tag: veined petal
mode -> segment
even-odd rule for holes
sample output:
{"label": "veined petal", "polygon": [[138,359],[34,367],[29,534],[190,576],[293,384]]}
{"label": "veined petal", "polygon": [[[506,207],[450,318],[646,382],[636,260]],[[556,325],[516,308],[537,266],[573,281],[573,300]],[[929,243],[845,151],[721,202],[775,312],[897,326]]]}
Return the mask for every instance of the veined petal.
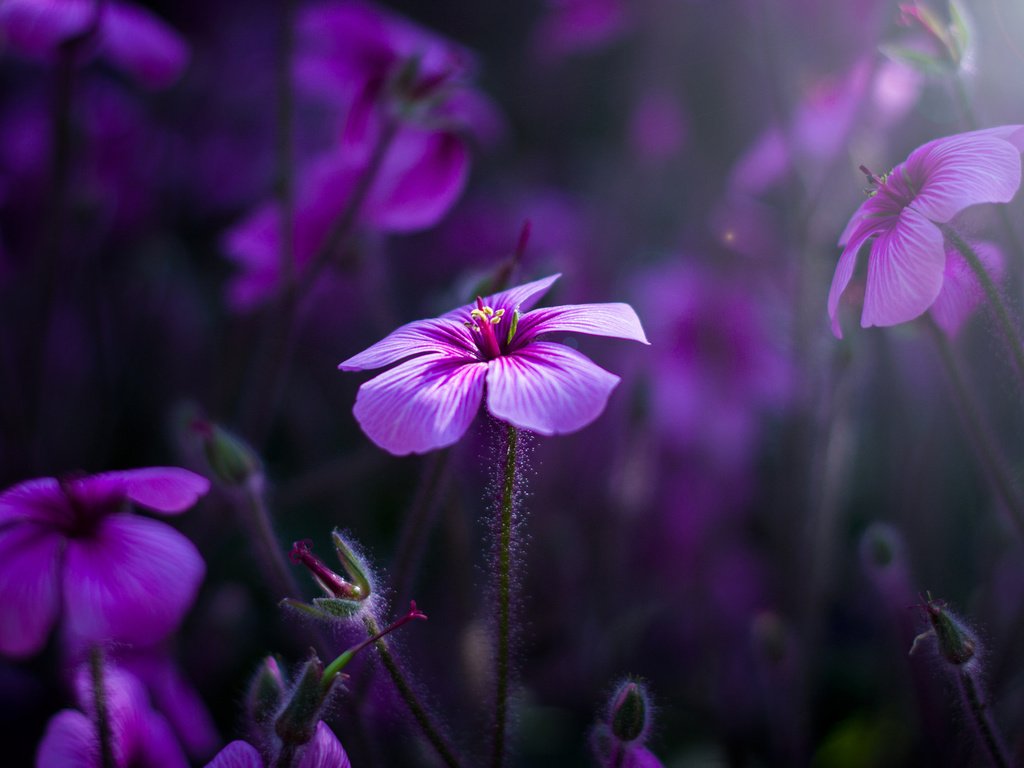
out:
{"label": "veined petal", "polygon": [[46,477],[24,481],[4,491],[0,496],[0,529],[10,523],[25,520],[30,520],[44,523],[59,524],[68,520],[71,514],[66,498],[55,478]]}
{"label": "veined petal", "polygon": [[[482,298],[483,305],[497,309],[504,308],[510,313],[518,308],[521,313],[529,311],[540,298],[547,292],[550,287],[562,274],[557,273],[548,277],[493,294]],[[471,310],[476,307],[476,303],[472,302],[447,313],[442,317],[456,319],[461,322],[467,318]]]}
{"label": "veined petal", "polygon": [[838,261],[829,292],[827,305],[832,331],[835,337],[839,339],[843,338],[838,316],[839,301],[842,295],[853,276],[859,252],[870,235],[862,234],[851,242],[847,243]]}
{"label": "veined petal", "polygon": [[492,415],[515,426],[545,435],[570,433],[587,425],[602,413],[610,393],[621,379],[601,368],[579,352],[558,343],[536,341],[509,355],[492,359],[487,378],[487,406]]}
{"label": "veined petal", "polygon": [[567,305],[533,310],[521,318],[514,338],[520,340],[515,345],[520,346],[539,335],[549,333],[577,333],[625,339],[648,343],[639,319],[632,307],[624,303],[598,303],[594,304]]}
{"label": "veined petal", "polygon": [[869,263],[861,327],[894,325],[917,318],[932,305],[941,290],[945,257],[942,234],[934,224],[909,206],[901,214],[897,225],[877,238],[872,245]]}
{"label": "veined petal", "polygon": [[453,444],[462,436],[477,413],[483,394],[484,377],[488,369],[488,363],[474,359],[443,354],[433,354],[408,360],[360,386],[353,410],[354,415],[366,434],[379,446],[396,455],[425,452]]}
{"label": "veined petal", "polygon": [[333,732],[324,722],[320,721],[317,725],[314,737],[303,751],[298,763],[298,768],[352,768],[349,759],[344,749]]}
{"label": "veined petal", "polygon": [[258,751],[251,745],[243,741],[237,740],[230,743],[216,755],[212,761],[205,766],[205,768],[264,768],[264,763]]}
{"label": "veined petal", "polygon": [[64,582],[64,605],[68,628],[73,636],[96,641],[110,639],[145,645],[159,641],[174,629],[191,605],[205,572],[205,566],[195,546],[183,535],[165,523],[130,514],[114,514],[102,518],[94,535],[88,538],[70,540],[65,553]]}
{"label": "veined petal", "polygon": [[95,768],[101,764],[100,747],[95,728],[89,718],[81,712],[73,710],[63,710],[51,718],[38,748],[36,756],[36,768]]}
{"label": "veined petal", "polygon": [[909,183],[918,185],[916,196],[910,206],[932,221],[945,222],[967,207],[982,203],[1006,203],[1014,197],[1021,183],[1021,150],[1010,141],[991,133],[968,133],[929,142],[912,153],[901,169]]}
{"label": "veined petal", "polygon": [[461,357],[475,356],[475,346],[468,330],[462,323],[447,317],[442,318],[413,321],[397,329],[382,340],[339,364],[339,370],[355,371],[380,368],[405,359],[430,353]]}
{"label": "veined petal", "polygon": [[174,467],[153,467],[102,473],[74,481],[73,485],[76,496],[80,493],[85,497],[101,497],[113,494],[121,495],[138,505],[153,511],[169,514],[178,514],[194,506],[199,499],[209,491],[210,483],[208,479],[188,470]]}
{"label": "veined petal", "polygon": [[[976,275],[959,251],[954,247],[947,245],[943,284],[941,291],[929,310],[936,323],[950,336],[955,335],[975,309],[984,300],[984,291]],[[971,245],[991,278],[995,281],[1002,277],[1004,269],[1004,261],[1002,253],[998,247],[991,243],[984,242]]]}
{"label": "veined petal", "polygon": [[60,605],[60,556],[63,540],[59,534],[35,523],[21,523],[0,533],[0,654],[18,657],[32,655],[42,649],[49,633],[57,619]]}

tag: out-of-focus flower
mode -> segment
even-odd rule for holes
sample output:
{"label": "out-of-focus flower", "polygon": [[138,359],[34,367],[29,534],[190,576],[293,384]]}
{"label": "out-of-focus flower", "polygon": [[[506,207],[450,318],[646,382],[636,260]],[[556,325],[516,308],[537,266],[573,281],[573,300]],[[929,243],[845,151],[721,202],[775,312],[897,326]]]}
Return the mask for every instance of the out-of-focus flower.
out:
{"label": "out-of-focus flower", "polygon": [[[133,676],[113,665],[107,665],[103,672],[103,685],[107,733],[114,764],[120,768],[143,764],[155,768],[186,768],[188,763],[164,718],[151,709],[141,685]],[[105,763],[102,755],[96,694],[89,664],[84,664],[77,670],[75,682],[76,697],[81,710],[63,710],[52,718],[39,746],[36,758],[36,768],[65,768],[69,766],[84,768],[101,768]]]}
{"label": "out-of-focus flower", "polygon": [[644,745],[651,726],[651,711],[649,697],[644,684],[631,680],[626,680],[619,684],[609,703],[605,721],[595,726],[591,733],[591,746],[601,766],[608,768],[627,766],[631,768],[662,768],[662,764]]}
{"label": "out-of-focus flower", "polygon": [[981,203],[1004,203],[1011,200],[1021,184],[1021,152],[1024,148],[1024,125],[1010,125],[936,139],[914,150],[908,159],[883,176],[871,175],[872,193],[854,214],[838,242],[843,248],[828,296],[828,310],[834,336],[842,338],[838,315],[839,299],[852,278],[861,247],[870,244],[861,327],[893,325],[915,319],[933,305],[942,288],[947,258],[941,227],[966,208]]}
{"label": "out-of-focus flower", "polygon": [[[947,243],[942,288],[929,310],[936,323],[950,336],[956,335],[965,322],[984,299],[984,291],[976,274],[958,250]],[[1004,260],[1001,250],[992,243],[982,242],[972,246],[982,265],[992,278],[996,280],[1000,279],[1004,272]]]}
{"label": "out-of-focus flower", "polygon": [[599,49],[618,40],[629,25],[627,5],[620,0],[551,0],[548,11],[541,21],[535,33],[535,46],[540,57],[546,59],[557,59],[565,56]]}
{"label": "out-of-focus flower", "polygon": [[488,411],[496,418],[521,428],[546,435],[574,432],[597,418],[619,379],[568,346],[539,339],[550,333],[579,333],[627,339],[648,343],[635,311],[627,304],[591,304],[562,306],[528,311],[559,276],[553,276],[486,297],[434,319],[416,321],[401,327],[376,344],[339,364],[341,370],[368,370],[401,363],[361,386],[353,412],[365,432],[375,443],[394,454],[420,453],[454,444],[468,428],[483,400],[486,381]]}
{"label": "out-of-focus flower", "polygon": [[87,49],[129,74],[147,88],[158,89],[171,85],[180,77],[188,61],[189,51],[186,42],[166,23],[144,8],[129,3],[89,0],[5,0],[0,6],[0,32],[11,49],[27,57],[49,59],[55,55],[60,46],[76,38],[88,36]]}
{"label": "out-of-focus flower", "polygon": [[[314,737],[302,750],[296,764],[297,768],[350,768],[350,761],[343,747],[329,727],[321,721],[317,725]],[[205,768],[262,768],[266,765],[262,757],[255,747],[245,741],[235,741],[228,744]]]}
{"label": "out-of-focus flower", "polygon": [[676,97],[668,90],[653,89],[643,94],[634,107],[631,115],[629,127],[630,142],[635,153],[646,160],[655,162],[671,158],[679,153],[686,141],[687,129],[686,118]]}
{"label": "out-of-focus flower", "polygon": [[164,514],[177,514],[191,507],[209,489],[209,481],[184,469],[161,467],[111,472],[76,478],[41,478],[23,482],[0,494],[0,652],[14,656],[28,656],[41,650],[53,625],[62,617],[67,634],[79,642],[114,640],[147,646],[163,638],[177,626],[194,599],[206,568],[195,546],[184,536],[166,524],[131,514],[130,503]]}

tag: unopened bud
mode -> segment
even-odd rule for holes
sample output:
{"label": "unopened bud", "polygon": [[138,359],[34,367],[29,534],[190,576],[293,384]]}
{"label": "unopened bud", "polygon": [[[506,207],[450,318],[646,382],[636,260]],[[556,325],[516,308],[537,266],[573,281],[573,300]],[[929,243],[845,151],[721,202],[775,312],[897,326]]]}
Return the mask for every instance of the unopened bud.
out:
{"label": "unopened bud", "polygon": [[246,696],[246,711],[254,724],[259,725],[269,722],[273,715],[280,707],[285,695],[285,686],[282,674],[277,660],[272,656],[268,656],[263,661],[252,678]]}
{"label": "unopened bud", "polygon": [[312,552],[312,542],[308,540],[294,542],[290,555],[291,562],[305,566],[323,591],[324,597],[314,598],[311,606],[292,599],[285,599],[282,604],[298,611],[326,620],[346,620],[362,612],[368,604],[372,589],[367,566],[337,530],[332,536],[338,558],[347,577],[341,575],[332,570]]}
{"label": "unopened bud", "polygon": [[202,439],[204,452],[211,471],[216,479],[226,485],[233,486],[243,485],[252,478],[262,474],[262,465],[256,453],[244,440],[219,426],[198,418],[192,425],[193,431]]}
{"label": "unopened bud", "polygon": [[916,638],[911,649],[912,655],[921,641],[930,635],[935,637],[940,655],[952,665],[962,666],[974,659],[978,652],[979,646],[976,636],[964,621],[948,610],[944,601],[931,599],[927,594],[924,601],[920,606],[931,624],[930,630]]}
{"label": "unopened bud", "polygon": [[642,684],[631,680],[626,680],[620,684],[611,699],[609,709],[609,723],[612,734],[620,741],[627,743],[641,739],[648,730],[649,720],[649,698]]}
{"label": "unopened bud", "polygon": [[275,721],[275,731],[284,743],[297,746],[308,742],[313,738],[328,689],[322,685],[323,665],[319,658],[314,654],[305,664],[287,703]]}

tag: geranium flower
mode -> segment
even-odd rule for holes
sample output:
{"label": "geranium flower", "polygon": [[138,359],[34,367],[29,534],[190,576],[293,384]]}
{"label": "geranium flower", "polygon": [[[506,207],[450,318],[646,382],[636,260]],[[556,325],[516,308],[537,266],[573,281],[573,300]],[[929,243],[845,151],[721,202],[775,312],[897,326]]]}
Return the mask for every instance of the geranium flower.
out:
{"label": "geranium flower", "polygon": [[[166,720],[151,708],[141,684],[131,675],[114,665],[106,664],[103,675],[108,728],[112,755],[116,766],[146,765],[155,768],[187,768],[188,763]],[[76,697],[81,710],[62,710],[51,719],[38,748],[36,759],[36,768],[100,768],[104,765],[97,724],[96,700],[89,666],[88,662],[77,669],[75,679]]]}
{"label": "geranium flower", "polygon": [[26,481],[0,493],[0,653],[22,657],[40,651],[58,618],[63,618],[65,630],[78,642],[113,640],[140,645],[152,644],[169,634],[178,624],[194,598],[206,568],[195,547],[185,536],[163,523],[129,513],[130,502],[163,514],[177,514],[191,507],[210,488],[207,479],[183,469],[161,467],[112,472],[70,479],[42,478]]}
{"label": "geranium flower", "polygon": [[359,387],[353,414],[371,440],[393,454],[421,453],[453,444],[463,435],[479,409],[486,385],[488,411],[499,420],[544,435],[573,433],[598,417],[618,379],[572,348],[539,338],[549,333],[581,333],[647,342],[638,318],[630,306],[622,303],[570,305],[528,311],[560,275],[555,275],[486,297],[437,318],[411,322],[338,366],[343,370],[368,370],[401,363]]}
{"label": "geranium flower", "polygon": [[946,255],[941,227],[964,209],[980,203],[1005,203],[1012,199],[1021,183],[1021,152],[1024,148],[1024,125],[1011,125],[939,138],[920,147],[887,175],[870,177],[875,189],[853,216],[838,242],[843,248],[828,296],[828,311],[836,338],[843,337],[838,319],[839,299],[852,277],[860,248],[871,243],[861,327],[894,325],[914,319],[931,307],[943,286]]}
{"label": "geranium flower", "polygon": [[[350,761],[344,749],[333,732],[324,722],[319,721],[313,739],[302,749],[299,758],[295,764],[297,768],[350,768]],[[264,768],[265,762],[255,747],[244,741],[230,742],[205,768]]]}
{"label": "geranium flower", "polygon": [[88,48],[137,79],[145,87],[157,89],[171,85],[179,78],[188,60],[189,52],[187,44],[171,27],[146,9],[132,4],[111,1],[81,0],[5,0],[0,5],[0,30],[11,49],[25,56],[44,59],[53,55],[60,45],[73,38],[87,34],[95,24],[94,37]]}
{"label": "geranium flower", "polygon": [[[929,311],[938,326],[949,336],[955,336],[966,321],[984,299],[984,290],[975,272],[956,248],[947,244],[946,249],[946,259],[942,289]],[[1004,264],[1002,252],[992,243],[983,242],[971,244],[980,261],[993,279],[1001,278],[1004,271]]]}

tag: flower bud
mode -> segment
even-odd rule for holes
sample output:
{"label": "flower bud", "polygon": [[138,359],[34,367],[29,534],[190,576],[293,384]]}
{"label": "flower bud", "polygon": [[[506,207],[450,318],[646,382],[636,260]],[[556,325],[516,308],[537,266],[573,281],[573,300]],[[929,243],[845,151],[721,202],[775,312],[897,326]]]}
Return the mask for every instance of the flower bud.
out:
{"label": "flower bud", "polygon": [[298,680],[287,702],[275,721],[275,731],[284,743],[297,746],[308,742],[314,737],[320,713],[328,691],[322,683],[324,668],[319,658],[314,653],[304,666]]}
{"label": "flower bud", "polygon": [[961,619],[948,610],[942,600],[929,600],[924,603],[923,607],[930,622],[936,638],[940,654],[950,663],[959,666],[969,662],[977,655],[978,643],[974,634]]}
{"label": "flower bud", "polygon": [[337,556],[347,577],[333,571],[312,552],[312,542],[308,540],[294,542],[290,555],[293,563],[305,565],[326,596],[313,599],[310,605],[291,599],[282,600],[282,605],[321,619],[331,620],[348,619],[362,612],[369,603],[372,587],[368,574],[369,570],[365,563],[337,530],[331,533]]}
{"label": "flower bud", "polygon": [[269,722],[274,714],[280,707],[285,694],[285,686],[282,674],[277,660],[272,656],[267,656],[260,665],[250,682],[246,697],[246,704],[245,709],[252,723],[258,726]]}
{"label": "flower bud", "polygon": [[262,465],[255,451],[242,439],[217,425],[197,418],[192,425],[192,429],[202,439],[204,453],[213,476],[222,483],[229,486],[243,485],[252,478],[262,476]]}
{"label": "flower bud", "polygon": [[646,732],[648,724],[649,702],[647,693],[641,684],[631,680],[626,680],[620,684],[610,702],[609,715],[609,722],[612,734],[619,740],[623,742],[632,742],[642,737]]}

